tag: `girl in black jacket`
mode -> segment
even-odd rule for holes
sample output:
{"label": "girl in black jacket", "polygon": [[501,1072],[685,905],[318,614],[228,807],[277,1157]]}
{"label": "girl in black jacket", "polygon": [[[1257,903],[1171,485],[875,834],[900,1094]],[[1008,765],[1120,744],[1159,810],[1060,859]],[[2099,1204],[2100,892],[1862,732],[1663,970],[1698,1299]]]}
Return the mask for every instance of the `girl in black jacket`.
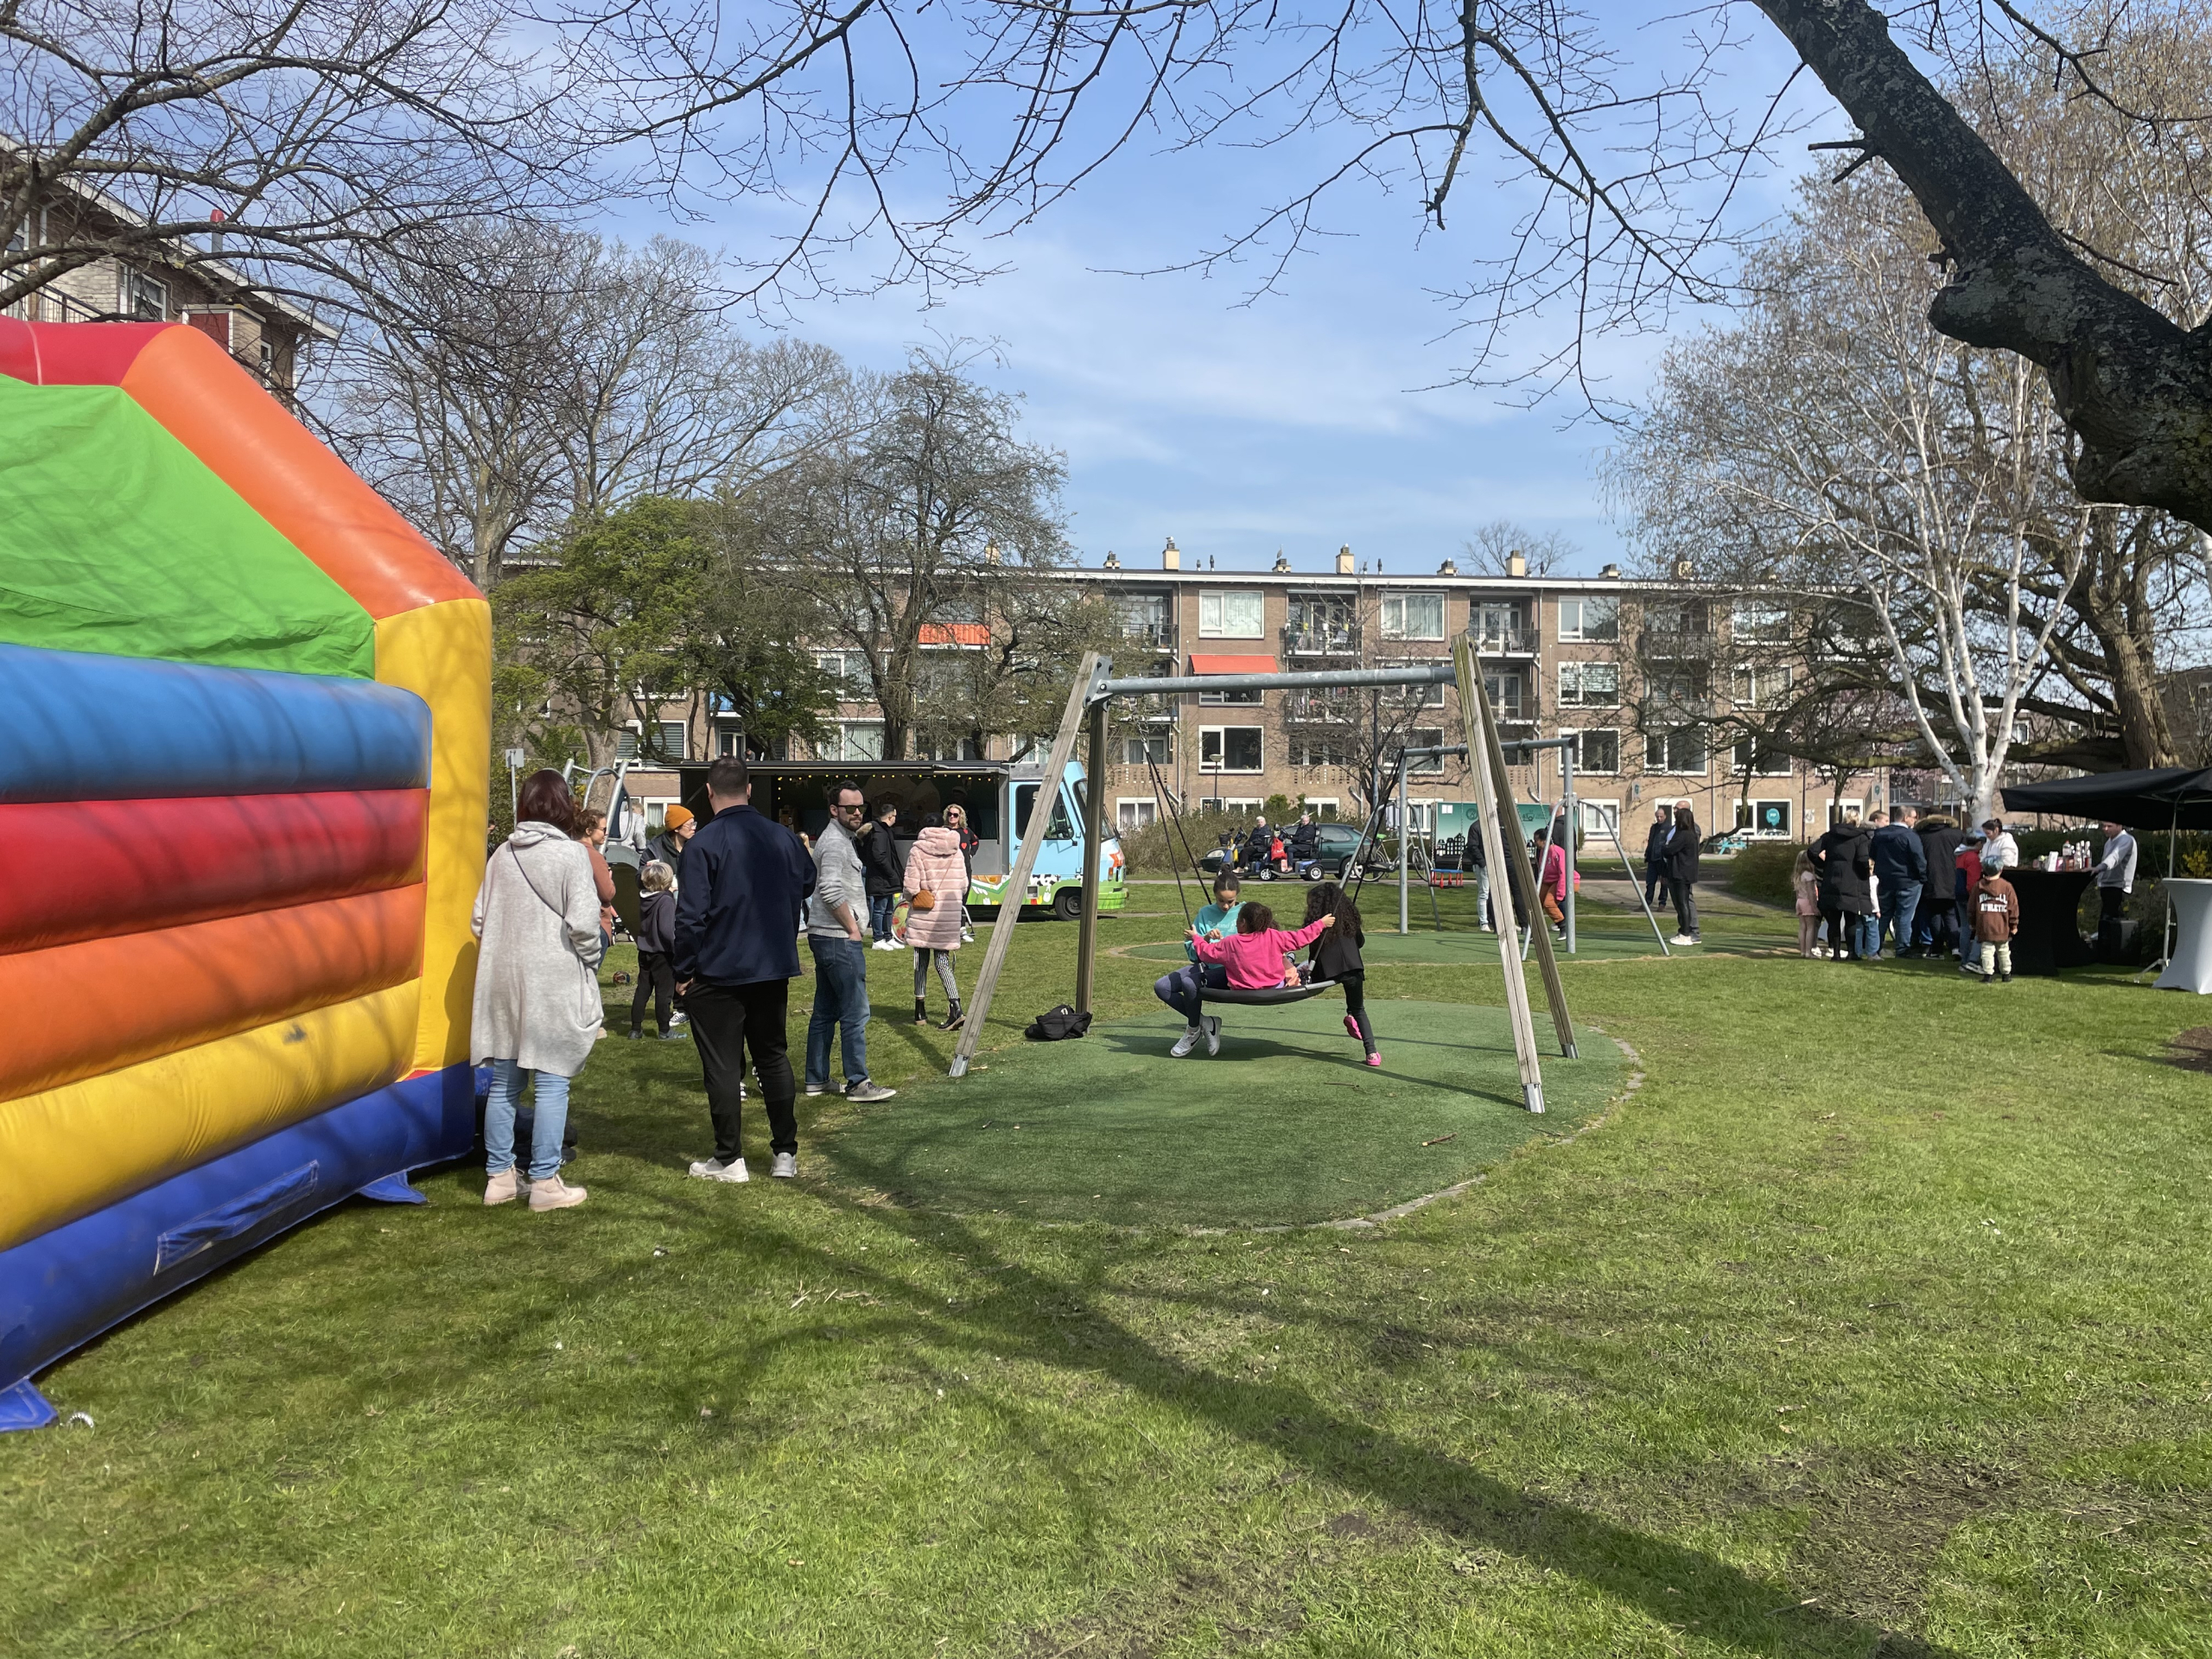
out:
{"label": "girl in black jacket", "polygon": [[1363,921],[1357,906],[1335,882],[1324,881],[1309,889],[1305,919],[1308,925],[1332,913],[1337,920],[1311,947],[1309,979],[1337,981],[1342,986],[1346,1003],[1344,1023],[1348,1032],[1363,1044],[1367,1065],[1379,1069],[1382,1064],[1372,1025],[1363,1006]]}
{"label": "girl in black jacket", "polygon": [[668,865],[657,859],[647,861],[640,879],[641,898],[638,934],[639,971],[632,1004],[630,1039],[639,1039],[649,997],[652,1001],[657,1023],[663,1039],[672,1038],[671,1006],[675,982],[672,968],[676,912],[675,878]]}

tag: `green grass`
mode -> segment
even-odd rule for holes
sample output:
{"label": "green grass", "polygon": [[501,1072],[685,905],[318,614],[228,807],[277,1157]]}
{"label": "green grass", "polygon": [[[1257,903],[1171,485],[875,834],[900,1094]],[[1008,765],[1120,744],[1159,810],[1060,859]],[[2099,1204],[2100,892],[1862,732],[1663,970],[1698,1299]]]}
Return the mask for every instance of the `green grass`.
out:
{"label": "green grass", "polygon": [[1387,1066],[1370,1071],[1344,1027],[1340,996],[1267,1009],[1225,1007],[1222,1054],[1174,1059],[1166,1052],[1183,1025],[1171,1012],[1096,1024],[1085,1039],[1005,1052],[960,1081],[929,1080],[880,1107],[858,1109],[825,1144],[836,1175],[900,1204],[955,1214],[986,1212],[1041,1219],[1179,1226],[1286,1225],[1364,1215],[1455,1185],[1534,1137],[1569,1135],[1619,1090],[1626,1071],[1618,1047],[1594,1029],[1580,1033],[1578,1060],[1560,1060],[1548,1023],[1542,1027],[1548,1109],[1538,1118],[1523,1110],[1510,1027],[1502,1010],[1376,997],[1368,1005]]}
{"label": "green grass", "polygon": [[[1373,1230],[1204,1235],[905,1209],[827,1183],[712,1188],[680,1173],[707,1145],[694,1056],[686,1044],[603,1046],[576,1090],[591,1203],[551,1217],[480,1208],[469,1172],[429,1174],[427,1209],[346,1205],[115,1333],[42,1379],[53,1399],[99,1425],[0,1439],[0,1650],[10,1655],[1048,1656],[2196,1656],[2212,1649],[2207,1078],[2168,1063],[2167,1039],[2206,1018],[2196,1004],[2099,974],[1983,989],[1938,968],[1707,955],[1569,965],[1576,1011],[1636,1047],[1647,1080],[1602,1126],[1499,1160],[1479,1186]],[[1024,926],[990,1043],[1065,994],[1070,928]],[[1395,966],[1386,995],[1495,1005],[1496,968]],[[874,1070],[901,1088],[942,1060],[951,1039],[887,1019],[874,1028]],[[1100,1002],[1114,1019],[1146,1015],[1154,965],[1106,957]],[[907,994],[903,959],[872,963],[887,1017]],[[1174,922],[1109,923],[1109,943],[1166,938]],[[834,1127],[806,1116],[809,1168]]]}

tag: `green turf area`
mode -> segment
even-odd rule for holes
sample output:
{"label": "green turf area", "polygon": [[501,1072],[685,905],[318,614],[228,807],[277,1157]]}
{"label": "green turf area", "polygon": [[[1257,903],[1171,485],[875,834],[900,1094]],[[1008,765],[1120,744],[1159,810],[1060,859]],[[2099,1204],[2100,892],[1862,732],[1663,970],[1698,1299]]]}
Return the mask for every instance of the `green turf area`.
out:
{"label": "green turf area", "polygon": [[[98,1424],[0,1438],[0,1654],[34,1656],[485,1656],[1196,1659],[1196,1656],[2117,1659],[2212,1652],[2212,1077],[2175,1063],[2171,1038],[2212,1020],[2202,1003],[2098,973],[1984,989],[1938,966],[1708,955],[1567,966],[1578,1013],[1636,1048],[1646,1081],[1595,1128],[1497,1160],[1479,1185],[1374,1230],[1206,1235],[899,1208],[824,1178],[836,1114],[801,1113],[807,1179],[728,1189],[684,1179],[683,1163],[709,1149],[695,1056],[688,1042],[603,1045],[576,1086],[588,1205],[550,1217],[480,1207],[469,1171],[425,1175],[426,1208],[346,1205],[107,1337],[41,1379],[55,1403]],[[1068,926],[1024,924],[983,1055],[996,1074],[1023,1021],[1068,994]],[[874,1071],[903,1091],[942,1062],[952,1039],[901,1023],[908,963],[875,957]],[[1390,995],[1496,1005],[1496,967],[1390,968]],[[1152,964],[1107,956],[1098,975],[1108,1020],[1153,1019]],[[1108,924],[1115,943],[1170,938],[1178,918]]]}
{"label": "green turf area", "polygon": [[932,1080],[880,1107],[857,1109],[824,1146],[836,1175],[905,1204],[957,1213],[990,1212],[1044,1219],[1184,1226],[1300,1224],[1376,1211],[1459,1183],[1534,1136],[1568,1134],[1620,1090],[1626,1071],[1618,1047],[1596,1031],[1580,1033],[1578,1060],[1561,1060],[1545,1026],[1547,1113],[1537,1118],[1522,1109],[1510,1029],[1502,1010],[1377,998],[1368,1004],[1387,1065],[1371,1071],[1343,1025],[1343,1000],[1332,995],[1272,1009],[1225,1007],[1223,1053],[1175,1059],[1166,1051],[1183,1025],[1171,1012],[1096,1025],[1085,1039],[1007,1052],[960,1081]]}

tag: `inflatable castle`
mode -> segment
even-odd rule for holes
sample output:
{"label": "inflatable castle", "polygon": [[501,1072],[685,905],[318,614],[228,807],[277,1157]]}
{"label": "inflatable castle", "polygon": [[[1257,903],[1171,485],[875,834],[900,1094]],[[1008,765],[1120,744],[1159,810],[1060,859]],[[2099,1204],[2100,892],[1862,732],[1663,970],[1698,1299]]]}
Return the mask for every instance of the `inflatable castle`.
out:
{"label": "inflatable castle", "polygon": [[186,325],[0,323],[0,1427],[36,1427],[54,1415],[30,1379],[96,1333],[350,1194],[418,1201],[405,1173],[467,1151],[475,1133],[468,1039],[474,958],[469,918],[485,861],[491,624],[484,597],[207,335]]}

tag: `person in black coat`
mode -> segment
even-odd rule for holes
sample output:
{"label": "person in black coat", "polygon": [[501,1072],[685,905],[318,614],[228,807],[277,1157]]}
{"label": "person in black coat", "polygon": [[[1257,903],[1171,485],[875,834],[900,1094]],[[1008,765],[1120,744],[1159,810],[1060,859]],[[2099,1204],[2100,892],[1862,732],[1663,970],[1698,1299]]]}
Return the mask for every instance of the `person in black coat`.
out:
{"label": "person in black coat", "polygon": [[1660,849],[1669,894],[1675,909],[1679,932],[1670,943],[1676,944],[1701,944],[1694,888],[1700,877],[1701,832],[1688,800],[1678,803],[1672,811],[1670,825]]}
{"label": "person in black coat", "polygon": [[1955,910],[1953,903],[1956,853],[1966,839],[1964,833],[1944,817],[1937,815],[1923,817],[1915,828],[1923,848],[1927,868],[1926,882],[1914,925],[1914,944],[1929,954],[1940,957],[1951,954],[1955,945]]}
{"label": "person in black coat", "polygon": [[874,950],[902,950],[893,936],[893,921],[904,869],[894,832],[898,807],[886,798],[875,803],[872,818],[855,842],[862,868]]}
{"label": "person in black coat", "polygon": [[1662,804],[1655,809],[1655,819],[1649,831],[1643,855],[1645,872],[1645,903],[1655,908],[1667,901],[1668,887],[1665,862],[1665,847],[1672,832],[1673,813],[1669,806]]}
{"label": "person in black coat", "polygon": [[1867,831],[1857,819],[1844,818],[1834,825],[1814,844],[1809,855],[1820,877],[1820,909],[1827,928],[1834,960],[1852,960],[1859,958],[1863,917],[1872,913],[1871,850]]}

